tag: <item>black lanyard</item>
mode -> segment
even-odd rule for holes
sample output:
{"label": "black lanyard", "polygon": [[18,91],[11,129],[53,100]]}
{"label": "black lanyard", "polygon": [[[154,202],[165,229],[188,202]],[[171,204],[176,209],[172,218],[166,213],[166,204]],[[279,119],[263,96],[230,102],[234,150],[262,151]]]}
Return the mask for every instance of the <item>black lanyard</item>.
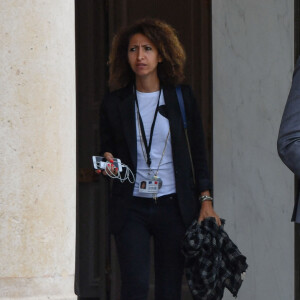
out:
{"label": "black lanyard", "polygon": [[135,99],[137,107],[138,116],[139,120],[138,121],[140,125],[141,132],[143,141],[145,148],[147,157],[147,161],[146,162],[149,168],[150,168],[151,164],[151,159],[150,154],[152,142],[153,134],[154,129],[158,112],[160,96],[161,94],[161,90],[160,88],[158,99],[153,121],[151,127],[149,143],[148,145],[147,141],[146,136],[142,119],[140,113],[139,107],[137,99],[136,89],[135,88],[135,92],[136,96]]}

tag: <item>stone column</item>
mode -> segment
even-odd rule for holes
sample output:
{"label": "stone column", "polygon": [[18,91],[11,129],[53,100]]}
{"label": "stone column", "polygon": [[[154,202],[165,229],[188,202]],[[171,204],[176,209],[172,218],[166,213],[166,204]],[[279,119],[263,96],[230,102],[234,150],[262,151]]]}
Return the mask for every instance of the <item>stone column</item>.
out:
{"label": "stone column", "polygon": [[[290,222],[294,200],[294,176],[281,161],[277,153],[276,143],[282,114],[291,84],[294,61],[294,0],[279,1],[215,0],[212,3],[213,27],[213,66],[214,162],[214,185],[215,207],[218,213],[227,220],[225,228],[239,248],[248,257],[249,269],[239,294],[238,299],[249,300],[271,299],[275,300],[294,299],[294,225]],[[225,293],[224,300],[232,299],[232,295]]]}
{"label": "stone column", "polygon": [[0,242],[0,299],[76,299],[73,292],[75,239],[75,204],[76,180],[75,175],[76,151],[75,92],[75,51],[74,0],[0,0],[0,7],[0,88]]}

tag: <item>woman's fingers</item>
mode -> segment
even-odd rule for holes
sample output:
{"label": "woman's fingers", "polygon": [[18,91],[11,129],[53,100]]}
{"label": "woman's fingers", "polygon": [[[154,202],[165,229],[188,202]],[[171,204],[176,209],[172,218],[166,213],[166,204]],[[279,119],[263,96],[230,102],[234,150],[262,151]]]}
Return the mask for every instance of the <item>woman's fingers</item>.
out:
{"label": "woman's fingers", "polygon": [[108,161],[114,160],[113,159],[114,157],[113,156],[110,152],[106,152],[103,154],[105,159]]}
{"label": "woman's fingers", "polygon": [[118,174],[118,170],[119,169],[115,168],[113,158],[115,157],[109,152],[105,152],[104,155],[104,157],[108,162],[106,169],[102,172],[104,176],[105,175],[109,174],[112,175],[116,175]]}
{"label": "woman's fingers", "polygon": [[214,217],[218,226],[222,225],[221,224],[221,221],[219,217],[217,215],[213,216],[214,215],[208,215],[210,216],[203,217],[199,217],[198,222],[200,223],[205,219],[209,217]]}
{"label": "woman's fingers", "polygon": [[117,175],[118,173],[118,168],[115,167],[114,162],[114,157],[111,153],[107,152],[106,151],[103,155],[106,160],[107,160],[106,169],[102,171],[100,170],[96,170],[97,175],[98,174],[102,173],[104,175]]}
{"label": "woman's fingers", "polygon": [[114,166],[113,161],[110,161],[107,165],[107,166],[104,172],[106,172],[106,174],[115,175],[119,174],[118,173],[118,169]]}
{"label": "woman's fingers", "polygon": [[219,226],[221,226],[221,221],[218,215],[216,215],[215,218],[218,225]]}

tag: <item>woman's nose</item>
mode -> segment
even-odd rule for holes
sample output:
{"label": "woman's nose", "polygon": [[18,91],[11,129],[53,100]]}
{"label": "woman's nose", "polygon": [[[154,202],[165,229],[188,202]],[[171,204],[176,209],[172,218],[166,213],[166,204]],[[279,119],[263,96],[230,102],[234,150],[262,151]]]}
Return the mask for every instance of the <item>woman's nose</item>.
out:
{"label": "woman's nose", "polygon": [[142,60],[143,56],[143,52],[141,48],[142,47],[139,47],[137,53],[137,58],[138,60]]}

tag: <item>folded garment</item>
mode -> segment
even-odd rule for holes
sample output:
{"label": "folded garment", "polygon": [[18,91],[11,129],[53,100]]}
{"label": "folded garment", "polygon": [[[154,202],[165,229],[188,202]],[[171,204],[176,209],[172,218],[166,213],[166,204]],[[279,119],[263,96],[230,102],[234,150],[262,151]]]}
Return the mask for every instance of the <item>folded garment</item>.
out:
{"label": "folded garment", "polygon": [[233,243],[224,229],[225,220],[221,219],[222,226],[218,226],[214,218],[206,218],[200,224],[195,220],[186,232],[183,244],[183,253],[186,258],[186,276],[188,284],[194,299],[199,300],[220,300],[223,296],[225,287],[236,297],[242,283],[245,272],[248,266],[246,262],[246,257],[242,255],[237,246]]}

